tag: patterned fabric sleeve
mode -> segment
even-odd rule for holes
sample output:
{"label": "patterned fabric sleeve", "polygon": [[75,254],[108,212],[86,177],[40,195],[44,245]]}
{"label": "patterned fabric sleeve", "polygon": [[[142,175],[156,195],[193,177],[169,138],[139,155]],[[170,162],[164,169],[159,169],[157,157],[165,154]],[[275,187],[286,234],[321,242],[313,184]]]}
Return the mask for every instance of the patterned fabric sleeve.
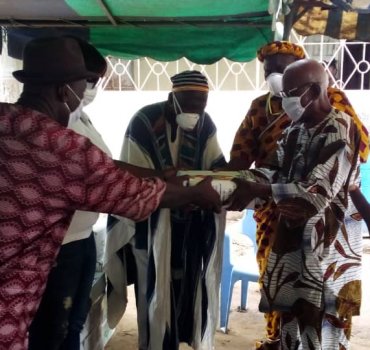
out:
{"label": "patterned fabric sleeve", "polygon": [[[321,149],[320,154],[316,155],[317,163],[309,173],[304,182],[300,180],[302,174],[298,174],[298,181],[291,179],[287,181],[281,178],[281,173],[284,172],[284,164],[289,156],[284,149],[289,141],[289,135],[292,135],[298,128],[287,130],[286,134],[283,140],[279,143],[279,147],[274,157],[270,168],[260,168],[248,171],[244,171],[240,172],[240,177],[252,181],[256,181],[262,183],[272,183],[272,188],[273,198],[278,207],[282,211],[295,213],[298,207],[302,215],[302,219],[306,219],[314,215],[327,206],[338,193],[346,182],[353,166],[355,151],[354,145],[356,138],[352,133],[356,133],[356,128],[352,127],[349,118],[343,119],[339,118],[326,127],[330,131],[330,136],[326,138],[326,142]],[[295,158],[295,162],[299,163],[299,159]],[[280,172],[279,179],[276,177]],[[318,135],[317,140],[321,137]],[[332,132],[335,128],[336,132]]]}
{"label": "patterned fabric sleeve", "polygon": [[[51,170],[48,175],[44,177],[44,182],[53,181],[57,178],[61,185],[60,195],[72,203],[71,209],[75,209],[117,214],[138,221],[146,219],[158,206],[166,187],[164,182],[157,178],[149,179],[140,179],[123,170],[117,168],[112,159],[86,139],[70,130],[60,129],[54,132],[49,133],[51,147],[57,152],[60,172]],[[52,199],[49,204],[53,205]]]}
{"label": "patterned fabric sleeve", "polygon": [[353,107],[344,92],[337,88],[329,87],[328,90],[328,96],[330,100],[331,105],[335,108],[351,116],[360,133],[360,146],[359,153],[361,162],[365,162],[367,161],[370,149],[369,139],[369,135],[368,131],[356,113]]}
{"label": "patterned fabric sleeve", "polygon": [[308,180],[304,182],[292,183],[284,184],[280,183],[272,184],[272,188],[273,198],[280,210],[293,212],[299,209],[306,215],[302,216],[306,219],[320,211],[327,206],[338,193],[345,183],[351,168],[351,164],[348,159],[349,153],[347,149],[342,148],[331,156],[324,164],[318,164],[310,175]]}
{"label": "patterned fabric sleeve", "polygon": [[252,116],[255,115],[258,110],[258,100],[254,100],[245,118],[239,127],[235,135],[232,147],[230,154],[230,160],[234,159],[239,158],[246,162],[248,168],[250,167],[254,161],[257,153],[256,146],[257,146],[253,132],[252,120]]}
{"label": "patterned fabric sleeve", "polygon": [[[272,188],[273,198],[280,210],[284,212],[296,212],[298,207],[301,210],[302,218],[307,219],[323,209],[335,198],[346,182],[353,167],[354,158],[356,153],[354,145],[355,137],[349,133],[355,128],[347,128],[338,122],[331,126],[338,128],[332,137],[328,137],[326,143],[320,152],[316,166],[309,173],[305,181],[296,182],[272,184]],[[352,140],[347,142],[345,140]]]}

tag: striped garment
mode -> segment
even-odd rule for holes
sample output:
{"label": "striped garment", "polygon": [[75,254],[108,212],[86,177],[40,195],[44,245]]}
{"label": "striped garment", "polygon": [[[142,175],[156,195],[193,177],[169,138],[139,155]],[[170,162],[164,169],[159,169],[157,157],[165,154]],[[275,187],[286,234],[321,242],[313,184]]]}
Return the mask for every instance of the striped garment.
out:
{"label": "striped garment", "polygon": [[[276,235],[262,280],[260,310],[265,312],[276,311],[282,312],[282,341],[283,349],[294,349],[300,341],[304,349],[331,349],[342,348],[337,344],[331,344],[330,334],[321,340],[324,311],[326,320],[331,319],[343,324],[359,313],[360,286],[361,246],[361,232],[348,233],[343,223],[348,204],[347,188],[351,176],[356,173],[359,143],[358,130],[349,116],[344,113],[333,109],[326,119],[313,128],[307,129],[300,123],[293,124],[284,133],[274,158],[268,167],[242,172],[242,176],[248,176],[252,173],[257,181],[272,183],[272,197],[278,209],[299,215],[294,221],[280,216],[278,221]],[[301,324],[300,338],[297,334],[297,319]]]}
{"label": "striped garment", "polygon": [[[118,221],[109,234],[128,237],[121,240],[122,244],[131,240],[132,247],[140,273],[138,277],[138,298],[139,348],[155,350],[177,350],[181,341],[198,348],[212,349],[218,313],[218,296],[221,268],[222,245],[224,228],[224,216],[198,210],[189,212],[161,209],[152,215],[149,220],[135,225],[128,220]],[[174,166],[174,161],[169,144],[169,138],[167,132],[168,125],[164,118],[166,101],[143,107],[132,119],[127,129],[121,155],[121,159],[132,164],[149,168],[164,169]],[[179,142],[177,148],[178,154],[177,165],[179,169],[207,170],[224,166],[225,161],[217,141],[215,125],[206,112],[200,119],[194,131],[178,131]]]}

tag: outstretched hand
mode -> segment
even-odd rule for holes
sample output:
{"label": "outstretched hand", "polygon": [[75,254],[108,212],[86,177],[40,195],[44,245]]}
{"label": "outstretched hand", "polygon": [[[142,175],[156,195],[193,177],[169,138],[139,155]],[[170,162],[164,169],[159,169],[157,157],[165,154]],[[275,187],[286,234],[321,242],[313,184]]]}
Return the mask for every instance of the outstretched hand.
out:
{"label": "outstretched hand", "polygon": [[177,168],[171,167],[173,168],[169,168],[162,171],[162,176],[164,180],[168,183],[170,183],[177,186],[187,186],[188,180],[189,180],[189,176],[187,175],[177,176],[177,172],[178,172]]}
{"label": "outstretched hand", "polygon": [[216,192],[212,186],[212,177],[207,177],[199,183],[194,187],[195,195],[193,203],[202,209],[208,210],[212,210],[217,213],[221,212],[221,207],[222,203],[221,202],[220,195]]}
{"label": "outstretched hand", "polygon": [[177,171],[178,171],[177,168],[173,167],[162,170],[162,176],[165,181],[169,181],[168,180],[173,178],[176,177]]}
{"label": "outstretched hand", "polygon": [[270,184],[266,183],[261,183],[239,179],[232,180],[237,184],[237,188],[231,196],[228,202],[230,203],[228,209],[228,210],[232,210],[241,211],[248,207],[249,204],[256,198],[260,199],[265,200],[269,199],[272,195],[272,189]]}
{"label": "outstretched hand", "polygon": [[227,210],[236,211],[241,211],[245,209],[248,205],[255,197],[254,191],[253,191],[252,187],[254,183],[252,182],[237,179],[232,180],[237,184],[237,187],[228,200],[225,204]]}

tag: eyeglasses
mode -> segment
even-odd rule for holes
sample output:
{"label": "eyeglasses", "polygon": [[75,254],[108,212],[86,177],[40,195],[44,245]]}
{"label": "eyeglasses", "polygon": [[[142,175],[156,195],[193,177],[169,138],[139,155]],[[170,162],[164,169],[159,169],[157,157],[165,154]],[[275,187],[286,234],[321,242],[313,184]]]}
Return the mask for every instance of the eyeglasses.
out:
{"label": "eyeglasses", "polygon": [[[279,93],[280,97],[295,97],[304,95],[311,87],[313,85],[318,83],[315,82],[308,82],[310,83],[305,83],[297,87],[291,89],[287,91],[282,91]],[[301,93],[300,94],[296,92],[298,91],[304,87],[307,86],[307,88]]]}

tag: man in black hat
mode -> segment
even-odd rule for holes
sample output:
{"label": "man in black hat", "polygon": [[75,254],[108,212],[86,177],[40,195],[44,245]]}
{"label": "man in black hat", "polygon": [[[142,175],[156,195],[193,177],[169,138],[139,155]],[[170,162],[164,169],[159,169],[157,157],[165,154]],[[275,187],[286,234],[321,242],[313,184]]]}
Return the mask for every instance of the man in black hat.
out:
{"label": "man in black hat", "polygon": [[[120,169],[113,160],[87,139],[66,128],[70,119],[78,116],[87,80],[98,76],[86,68],[80,45],[75,38],[37,38],[27,45],[24,52],[23,70],[14,72],[14,76],[24,84],[23,93],[16,104],[0,103],[0,308],[0,349],[27,349],[27,336],[28,328],[37,309],[46,285],[46,281],[75,210],[84,210],[114,213],[137,221],[144,220],[159,206],[175,206],[193,202],[200,206],[218,209],[220,202],[218,194],[212,189],[209,180],[197,187],[188,189],[168,184],[157,178],[139,178],[124,169]],[[121,168],[128,168],[138,174],[144,174],[143,170],[121,164]],[[145,171],[148,176],[156,173]]]}
{"label": "man in black hat", "polygon": [[[30,327],[29,338],[29,350],[38,350],[56,348],[71,350],[80,350],[80,335],[88,314],[90,303],[90,294],[94,278],[96,263],[96,248],[93,227],[100,215],[95,212],[77,210],[73,216],[71,223],[65,236],[54,266],[49,274],[46,288],[40,306]],[[107,69],[107,64],[103,56],[91,45],[84,41],[78,40],[84,57],[86,68],[98,76],[94,78],[88,78],[82,102],[84,107],[94,101],[97,91],[97,83],[104,75]],[[79,134],[85,136],[105,153],[111,156],[110,150],[99,133],[93,125],[87,114],[83,110],[79,119],[69,120],[68,127]]]}

